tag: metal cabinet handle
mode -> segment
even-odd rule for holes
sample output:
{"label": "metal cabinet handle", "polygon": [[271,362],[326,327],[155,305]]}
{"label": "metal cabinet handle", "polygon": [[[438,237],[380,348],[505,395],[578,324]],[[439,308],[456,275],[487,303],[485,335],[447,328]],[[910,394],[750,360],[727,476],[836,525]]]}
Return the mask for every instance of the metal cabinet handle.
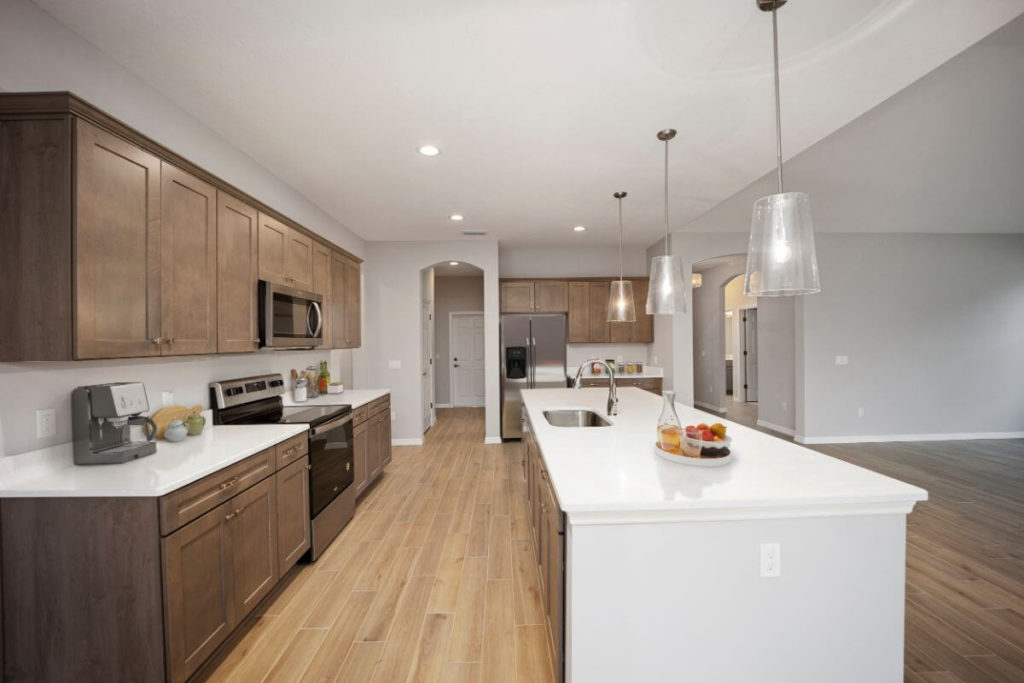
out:
{"label": "metal cabinet handle", "polygon": [[164,341],[163,337],[155,337],[150,339],[150,342],[154,344],[162,344]]}
{"label": "metal cabinet handle", "polygon": [[173,344],[175,340],[174,340],[173,336],[168,338],[164,341],[169,345]]}
{"label": "metal cabinet handle", "polygon": [[312,468],[311,464],[306,464],[305,467],[307,470],[311,470]]}
{"label": "metal cabinet handle", "polygon": [[236,476],[231,479],[227,481],[220,484],[220,489],[226,489],[234,485],[240,477]]}
{"label": "metal cabinet handle", "polygon": [[225,516],[225,521],[231,520],[231,519],[237,515],[237,512],[232,512]]}

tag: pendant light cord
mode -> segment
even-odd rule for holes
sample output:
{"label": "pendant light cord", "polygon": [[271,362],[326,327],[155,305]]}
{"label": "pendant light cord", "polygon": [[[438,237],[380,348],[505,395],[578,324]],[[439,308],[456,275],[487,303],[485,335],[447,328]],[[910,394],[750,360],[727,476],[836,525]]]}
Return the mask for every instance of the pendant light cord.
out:
{"label": "pendant light cord", "polygon": [[669,140],[665,140],[664,173],[664,208],[665,230],[665,256],[669,256],[669,208],[668,189],[669,149]]}
{"label": "pendant light cord", "polygon": [[619,280],[623,281],[622,251],[623,225],[622,216],[622,198],[618,197],[619,221],[619,256],[620,276]]}
{"label": "pendant light cord", "polygon": [[781,134],[781,105],[780,86],[778,36],[777,17],[777,7],[773,6],[772,11],[773,43],[774,78],[775,106],[776,133],[777,147],[777,172],[778,190],[779,194],[783,194],[782,132]]}

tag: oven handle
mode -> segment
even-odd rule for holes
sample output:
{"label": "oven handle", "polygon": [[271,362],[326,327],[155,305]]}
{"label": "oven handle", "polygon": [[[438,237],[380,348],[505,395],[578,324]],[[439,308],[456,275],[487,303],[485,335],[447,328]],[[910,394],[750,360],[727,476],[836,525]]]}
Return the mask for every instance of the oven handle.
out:
{"label": "oven handle", "polygon": [[311,435],[315,436],[327,432],[351,422],[353,417],[351,413],[345,416],[317,426],[311,429]]}

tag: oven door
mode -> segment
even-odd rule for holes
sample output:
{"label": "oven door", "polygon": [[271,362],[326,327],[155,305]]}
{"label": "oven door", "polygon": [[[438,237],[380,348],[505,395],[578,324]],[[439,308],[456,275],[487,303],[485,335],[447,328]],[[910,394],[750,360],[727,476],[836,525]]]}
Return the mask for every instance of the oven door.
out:
{"label": "oven door", "polygon": [[308,348],[323,345],[323,299],[322,295],[261,280],[259,284],[259,314],[261,345],[274,348]]}
{"label": "oven door", "polygon": [[309,454],[310,458],[311,517],[315,517],[336,497],[354,482],[354,456],[352,414],[342,417],[317,426],[310,430]]}

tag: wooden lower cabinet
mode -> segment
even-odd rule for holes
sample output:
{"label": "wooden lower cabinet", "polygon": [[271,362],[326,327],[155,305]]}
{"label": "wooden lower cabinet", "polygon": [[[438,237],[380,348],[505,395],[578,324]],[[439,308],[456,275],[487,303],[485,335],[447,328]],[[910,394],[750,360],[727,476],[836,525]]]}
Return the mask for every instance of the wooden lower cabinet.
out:
{"label": "wooden lower cabinet", "polygon": [[[617,388],[628,387],[636,387],[660,395],[662,395],[663,379],[655,377],[631,377],[628,375],[616,376],[616,384]],[[584,378],[582,384],[584,388],[595,387],[608,387],[608,379],[601,377],[592,377],[590,378]]]}
{"label": "wooden lower cabinet", "polygon": [[304,457],[281,470],[275,475],[277,491],[277,531],[278,561],[279,569],[282,574],[295,564],[310,547],[311,539],[311,530],[309,520],[310,499],[308,458]]}
{"label": "wooden lower cabinet", "polygon": [[530,431],[524,440],[526,474],[535,549],[541,581],[551,654],[555,667],[556,680],[564,681],[565,552],[565,516],[559,506],[536,441]]}
{"label": "wooden lower cabinet", "polygon": [[369,481],[368,472],[368,463],[369,437],[368,432],[369,424],[364,421],[354,426],[353,431],[354,463],[354,484],[357,496],[363,492],[367,486]]}
{"label": "wooden lower cabinet", "polygon": [[354,464],[355,470],[354,481],[357,496],[369,487],[382,473],[384,469],[391,461],[391,437],[390,396],[384,396],[354,410],[353,425]]}
{"label": "wooden lower cabinet", "polygon": [[235,497],[232,502],[231,510],[227,515],[230,530],[234,611],[236,623],[246,616],[268,594],[279,578],[277,489],[275,478],[267,478],[260,483]]}

